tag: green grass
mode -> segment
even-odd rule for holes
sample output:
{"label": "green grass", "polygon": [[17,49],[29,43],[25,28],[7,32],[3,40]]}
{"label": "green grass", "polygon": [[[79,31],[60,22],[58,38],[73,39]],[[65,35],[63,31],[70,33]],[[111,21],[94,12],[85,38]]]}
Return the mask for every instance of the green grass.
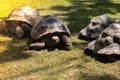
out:
{"label": "green grass", "polygon": [[[42,16],[49,15],[49,14],[57,16],[57,17],[62,19],[68,26],[71,32],[71,40],[73,44],[73,49],[69,51],[59,50],[50,50],[50,51],[46,49],[41,51],[27,50],[28,46],[29,39],[24,39],[20,40],[15,37],[15,36],[7,34],[2,33],[1,35],[0,33],[0,80],[120,80],[120,62],[119,60],[115,62],[109,63],[111,62],[106,62],[106,60],[101,57],[97,55],[89,54],[85,54],[83,48],[89,43],[86,41],[77,39],[80,30],[88,24],[90,19],[98,15],[105,14],[106,14],[113,18],[118,22],[120,22],[120,17],[119,19],[120,13],[120,1],[118,0],[25,0],[1,0],[0,7],[1,15],[0,13],[1,20],[8,16],[8,15],[12,9],[20,6],[27,5],[37,9],[40,13]],[[3,29],[1,25],[0,29]]]}

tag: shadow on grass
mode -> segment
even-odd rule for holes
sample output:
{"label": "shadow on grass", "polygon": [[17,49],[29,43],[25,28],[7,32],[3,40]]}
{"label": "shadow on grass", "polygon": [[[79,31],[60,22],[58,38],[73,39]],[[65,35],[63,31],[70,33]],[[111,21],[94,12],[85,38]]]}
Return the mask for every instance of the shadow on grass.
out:
{"label": "shadow on grass", "polygon": [[118,78],[112,75],[108,74],[101,74],[97,75],[99,74],[95,75],[91,75],[86,73],[86,74],[81,75],[80,73],[81,77],[76,80],[82,80],[80,79],[87,80],[120,80]]}
{"label": "shadow on grass", "polygon": [[62,18],[63,20],[68,22],[68,26],[70,30],[73,33],[71,34],[77,33],[84,27],[88,24],[91,18],[99,15],[109,13],[113,15],[116,13],[120,12],[119,3],[114,3],[110,0],[67,0],[73,5],[69,6],[55,6],[51,7],[51,11],[52,10],[62,11],[60,12],[65,11],[68,13],[59,13],[61,14],[57,13],[53,15],[59,16],[63,16],[65,18]]}
{"label": "shadow on grass", "polygon": [[[83,54],[84,54],[91,57],[92,58],[93,58],[97,61],[104,63],[112,63],[120,60],[120,56],[119,55],[115,55],[115,54],[109,56],[107,55],[102,54],[104,55],[100,54],[95,54],[91,51],[87,50],[84,49],[89,42],[87,41],[83,42],[73,42],[74,48],[79,49],[77,50],[82,50],[83,52]],[[84,50],[85,51],[83,51],[83,50]]]}
{"label": "shadow on grass", "polygon": [[88,52],[84,52],[84,54],[93,58],[97,61],[99,61],[103,63],[112,63],[116,61],[118,60],[116,60],[112,61],[108,60],[106,55],[95,54],[90,51]]}
{"label": "shadow on grass", "polygon": [[25,59],[31,56],[30,54],[26,53],[27,46],[26,43],[27,40],[23,39],[25,40],[20,40],[15,37],[14,35],[7,33],[0,33],[0,36],[1,34],[4,38],[4,36],[9,37],[13,38],[11,39],[13,40],[6,42],[8,41],[3,42],[5,41],[0,42],[0,46],[4,45],[2,46],[4,47],[5,45],[6,49],[4,51],[0,52],[0,63],[12,61],[20,59]]}
{"label": "shadow on grass", "polygon": [[95,54],[90,50],[85,50],[84,53],[85,55],[90,56],[93,58],[95,58],[96,61],[99,61],[103,63],[112,63],[117,61],[120,60],[120,55],[114,54],[110,55],[100,54]]}
{"label": "shadow on grass", "polygon": [[[69,1],[71,4],[71,6],[55,6],[51,7],[51,10],[56,10],[61,12],[64,11],[62,12],[66,11],[68,13],[57,13],[53,15],[59,16],[63,16],[63,18],[62,19],[67,22],[68,22],[68,26],[72,34],[78,34],[81,29],[87,26],[87,25],[91,19],[92,18],[98,16],[98,15],[107,14],[115,15],[115,14],[120,12],[120,8],[119,7],[120,3],[115,3],[111,0],[66,0]],[[85,46],[82,44],[78,44],[81,46],[79,46],[74,43],[73,44],[74,46],[80,49],[82,45]]]}
{"label": "shadow on grass", "polygon": [[5,21],[6,17],[0,17],[1,21],[0,22],[0,32],[1,38],[5,39],[5,37],[12,38],[12,40],[8,41],[10,40],[6,41],[7,40],[3,41],[0,41],[0,47],[1,45],[4,49],[5,47],[5,50],[0,52],[0,63],[11,61],[17,60],[20,59],[25,59],[31,56],[31,55],[25,52],[25,51],[27,44],[26,43],[27,39],[19,40],[21,39],[16,38],[16,36],[12,34],[10,34],[7,30],[6,32],[6,28],[4,23],[4,19]]}

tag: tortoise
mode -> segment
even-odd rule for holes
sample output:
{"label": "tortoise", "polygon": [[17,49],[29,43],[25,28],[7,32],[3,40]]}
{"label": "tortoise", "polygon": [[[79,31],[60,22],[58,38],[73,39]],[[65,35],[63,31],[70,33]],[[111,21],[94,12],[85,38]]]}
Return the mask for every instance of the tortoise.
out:
{"label": "tortoise", "polygon": [[104,14],[102,15],[100,15],[92,19],[88,25],[86,25],[88,26],[84,28],[80,31],[79,36],[79,38],[83,38],[87,40],[95,40],[101,32],[111,24],[114,23],[116,23],[113,19],[108,16]]}
{"label": "tortoise", "polygon": [[61,19],[55,18],[57,17],[50,15],[46,15],[48,16],[43,17],[41,21],[41,22],[36,23],[34,27],[32,28],[31,33],[31,38],[33,39],[34,43],[30,44],[30,49],[41,49],[49,47],[57,47],[61,46],[64,48],[62,49],[69,50],[72,48],[72,44],[69,38],[70,36],[70,32],[66,24],[64,24],[64,23]]}
{"label": "tortoise", "polygon": [[[96,54],[102,54],[103,55],[104,54],[108,56],[115,55],[120,55],[120,23],[113,23],[111,24],[101,33],[97,39],[89,43],[87,47],[85,47],[86,52],[87,50],[90,51],[91,51]],[[109,58],[110,60],[110,57]]]}
{"label": "tortoise", "polygon": [[18,38],[21,38],[26,35],[30,35],[31,28],[33,27],[35,23],[41,20],[41,18],[42,18],[37,10],[28,6],[24,6],[17,8],[13,9],[11,13],[9,15],[5,21],[5,22],[7,26],[7,28],[10,33],[16,34]]}

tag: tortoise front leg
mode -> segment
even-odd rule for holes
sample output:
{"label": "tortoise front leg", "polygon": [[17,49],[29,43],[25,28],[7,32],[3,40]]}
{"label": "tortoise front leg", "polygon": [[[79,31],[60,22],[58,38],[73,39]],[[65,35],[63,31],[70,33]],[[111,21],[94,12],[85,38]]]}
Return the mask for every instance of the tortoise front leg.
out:
{"label": "tortoise front leg", "polygon": [[18,38],[23,38],[24,34],[24,33],[23,29],[19,26],[17,26],[16,29],[16,34]]}
{"label": "tortoise front leg", "polygon": [[30,44],[29,48],[30,46],[30,49],[41,49],[45,48],[45,43],[43,42],[39,43],[41,42],[36,42],[38,43],[34,43]]}
{"label": "tortoise front leg", "polygon": [[72,43],[68,36],[64,35],[62,37],[62,41],[65,46],[64,45],[64,49],[69,50],[72,48]]}

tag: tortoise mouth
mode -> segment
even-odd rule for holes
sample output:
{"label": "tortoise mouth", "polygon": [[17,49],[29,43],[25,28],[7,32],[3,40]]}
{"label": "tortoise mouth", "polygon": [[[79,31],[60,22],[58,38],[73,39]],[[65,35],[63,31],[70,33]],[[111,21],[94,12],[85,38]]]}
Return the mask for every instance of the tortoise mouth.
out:
{"label": "tortoise mouth", "polygon": [[96,39],[94,38],[90,38],[92,37],[85,36],[81,34],[79,34],[78,39],[82,39],[88,41],[92,41]]}

